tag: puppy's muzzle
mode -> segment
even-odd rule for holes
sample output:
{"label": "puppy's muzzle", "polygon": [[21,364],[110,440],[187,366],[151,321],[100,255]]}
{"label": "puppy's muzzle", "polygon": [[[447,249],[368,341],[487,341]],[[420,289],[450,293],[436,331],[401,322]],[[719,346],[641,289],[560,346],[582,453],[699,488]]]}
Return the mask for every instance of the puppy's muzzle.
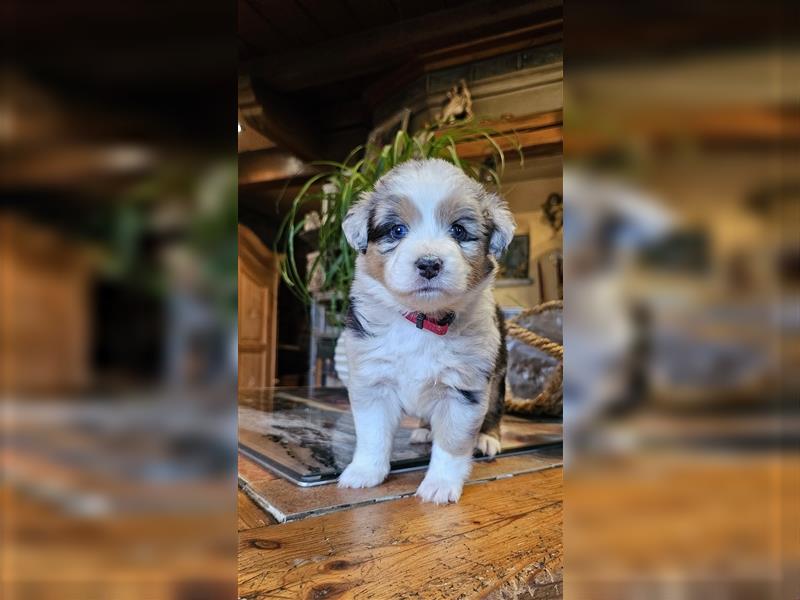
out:
{"label": "puppy's muzzle", "polygon": [[426,279],[431,280],[439,274],[442,268],[443,264],[442,260],[437,257],[426,256],[418,259],[415,263],[415,265],[420,275]]}

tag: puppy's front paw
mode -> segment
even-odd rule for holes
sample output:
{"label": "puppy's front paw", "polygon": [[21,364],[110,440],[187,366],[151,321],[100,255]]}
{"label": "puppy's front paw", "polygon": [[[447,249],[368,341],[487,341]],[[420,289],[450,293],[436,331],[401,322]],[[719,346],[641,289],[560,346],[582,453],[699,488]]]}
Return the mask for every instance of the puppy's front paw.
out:
{"label": "puppy's front paw", "polygon": [[457,502],[461,496],[463,485],[463,481],[438,477],[434,477],[426,476],[418,488],[415,495],[426,502],[432,502],[436,504],[446,504],[449,502]]}
{"label": "puppy's front paw", "polygon": [[426,428],[418,428],[414,429],[410,435],[410,443],[426,443],[431,442],[433,438],[431,430]]}
{"label": "puppy's front paw", "polygon": [[475,448],[484,455],[490,457],[494,457],[501,449],[501,442],[495,437],[487,434],[481,433],[476,441]]}
{"label": "puppy's front paw", "polygon": [[342,472],[338,480],[338,487],[343,488],[364,488],[376,486],[383,482],[387,475],[389,469],[380,467],[359,465],[352,463]]}

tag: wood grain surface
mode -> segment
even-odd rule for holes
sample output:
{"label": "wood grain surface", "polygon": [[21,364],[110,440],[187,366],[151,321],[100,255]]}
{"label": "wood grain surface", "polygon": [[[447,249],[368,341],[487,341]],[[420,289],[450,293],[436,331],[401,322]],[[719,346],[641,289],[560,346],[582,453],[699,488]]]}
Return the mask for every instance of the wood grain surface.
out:
{"label": "wood grain surface", "polygon": [[360,507],[294,522],[250,529],[241,533],[239,552],[239,597],[251,600],[259,598],[365,598],[406,598],[445,599],[481,597],[500,598],[512,593],[520,597],[561,597],[562,541],[562,468],[555,468],[468,487],[459,503],[443,506],[422,503],[414,496]]}
{"label": "wood grain surface", "polygon": [[260,508],[244,491],[238,489],[237,501],[238,532],[258,527],[262,527],[276,522],[274,518],[268,513]]}

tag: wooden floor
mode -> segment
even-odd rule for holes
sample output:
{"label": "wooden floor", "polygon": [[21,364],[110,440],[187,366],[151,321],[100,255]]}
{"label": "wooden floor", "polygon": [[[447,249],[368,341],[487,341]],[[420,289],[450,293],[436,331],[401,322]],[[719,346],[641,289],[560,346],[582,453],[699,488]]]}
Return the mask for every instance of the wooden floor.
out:
{"label": "wooden floor", "polygon": [[[229,544],[231,520],[227,510],[219,510],[214,514],[193,514],[191,510],[182,513],[156,514],[149,512],[87,516],[64,510],[52,497],[44,498],[4,482],[0,487],[0,597],[4,600],[52,600],[112,598],[116,600],[175,600],[189,597],[232,598],[235,591],[233,576],[236,566]],[[188,591],[202,586],[203,595],[191,596]]]}
{"label": "wooden floor", "polygon": [[554,468],[466,486],[460,503],[446,506],[426,505],[413,496],[353,507],[280,525],[240,490],[239,495],[239,597],[251,600],[271,598],[357,598],[372,599],[391,598],[459,599],[476,598],[562,598],[562,468]]}

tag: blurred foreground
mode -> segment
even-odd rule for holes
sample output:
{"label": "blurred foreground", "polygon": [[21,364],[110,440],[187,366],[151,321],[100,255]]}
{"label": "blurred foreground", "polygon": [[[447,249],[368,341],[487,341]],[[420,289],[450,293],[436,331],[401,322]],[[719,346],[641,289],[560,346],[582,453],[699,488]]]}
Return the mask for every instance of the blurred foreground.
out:
{"label": "blurred foreground", "polygon": [[[780,6],[754,3],[671,5],[652,10],[621,5],[612,15],[595,8],[569,6],[565,99],[565,417],[568,465],[565,481],[566,598],[787,599],[799,597],[800,416],[795,364],[800,353],[798,306],[800,251],[798,240],[800,185],[800,123],[796,109],[799,55],[796,48],[780,48],[775,38],[782,18]],[[584,22],[588,31],[604,31],[603,39],[581,36]]]}
{"label": "blurred foreground", "polygon": [[0,595],[3,599],[115,599],[232,598],[235,594],[235,495],[236,191],[234,114],[235,74],[235,3],[224,7],[173,2],[127,7],[88,2],[28,5],[13,1],[4,9],[1,34],[11,54],[1,70],[0,139],[4,152],[0,177],[0,389],[2,396],[2,527]]}

